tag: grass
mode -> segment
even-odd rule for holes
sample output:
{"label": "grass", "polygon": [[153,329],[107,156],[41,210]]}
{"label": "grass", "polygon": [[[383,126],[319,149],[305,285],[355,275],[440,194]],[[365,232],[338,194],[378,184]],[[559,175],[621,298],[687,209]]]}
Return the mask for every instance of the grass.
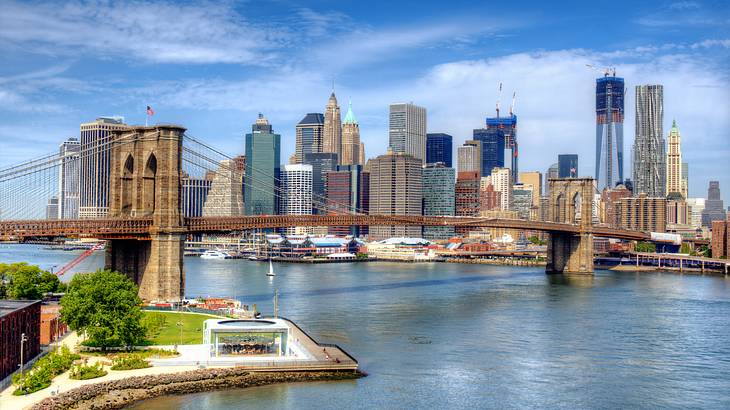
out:
{"label": "grass", "polygon": [[[149,337],[149,344],[154,345],[196,344],[202,343],[203,333],[203,322],[208,319],[217,318],[214,316],[202,314],[156,311],[144,311],[143,315],[164,315],[165,319],[164,323],[156,329],[155,334]],[[181,341],[181,332],[178,323],[182,323],[182,344]]]}
{"label": "grass", "polygon": [[156,348],[148,348],[146,349],[118,350],[109,350],[103,352],[99,350],[93,351],[84,351],[83,354],[89,356],[95,356],[104,357],[109,359],[113,359],[117,357],[127,357],[133,355],[139,356],[145,359],[152,358],[161,358],[178,356],[177,352],[173,350],[160,349]]}

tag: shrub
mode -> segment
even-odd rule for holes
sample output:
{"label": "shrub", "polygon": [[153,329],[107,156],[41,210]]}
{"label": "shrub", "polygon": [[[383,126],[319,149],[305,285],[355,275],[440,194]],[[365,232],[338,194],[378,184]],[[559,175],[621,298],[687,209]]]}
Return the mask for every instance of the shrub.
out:
{"label": "shrub", "polygon": [[86,380],[101,377],[106,375],[108,373],[103,368],[102,364],[98,362],[94,365],[85,365],[79,364],[71,368],[69,375],[69,379],[80,380]]}
{"label": "shrub", "polygon": [[77,354],[72,353],[68,347],[64,345],[61,348],[51,352],[34,363],[31,369],[21,376],[19,372],[12,377],[13,384],[17,385],[13,395],[19,395],[29,394],[50,386],[52,379],[56,376],[68,370],[72,366],[74,361],[81,357]]}
{"label": "shrub", "polygon": [[144,368],[151,367],[149,363],[139,355],[135,354],[133,355],[125,356],[121,356],[113,359],[113,364],[111,367],[112,370],[129,370],[140,369]]}

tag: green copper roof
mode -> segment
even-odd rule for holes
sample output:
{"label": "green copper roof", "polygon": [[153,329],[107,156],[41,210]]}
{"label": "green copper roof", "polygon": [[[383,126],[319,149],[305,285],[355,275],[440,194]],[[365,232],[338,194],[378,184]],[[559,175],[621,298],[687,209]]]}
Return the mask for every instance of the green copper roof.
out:
{"label": "green copper roof", "polygon": [[348,110],[344,119],[343,123],[348,124],[357,124],[357,121],[352,110],[352,105],[350,100],[348,107]]}
{"label": "green copper roof", "polygon": [[678,130],[677,129],[676,120],[673,119],[672,127],[672,131]]}

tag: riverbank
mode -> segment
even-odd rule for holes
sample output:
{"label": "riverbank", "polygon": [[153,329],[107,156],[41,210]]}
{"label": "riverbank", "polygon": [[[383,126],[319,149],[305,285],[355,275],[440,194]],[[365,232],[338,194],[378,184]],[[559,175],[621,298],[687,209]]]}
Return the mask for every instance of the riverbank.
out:
{"label": "riverbank", "polygon": [[474,264],[482,264],[506,266],[545,266],[546,264],[545,260],[525,259],[505,259],[467,258],[448,258],[443,261],[449,263]]}
{"label": "riverbank", "polygon": [[145,376],[139,376],[87,385],[45,399],[30,408],[34,410],[87,409],[120,409],[140,401],[164,395],[186,394],[225,389],[253,387],[279,383],[357,379],[365,375],[361,371],[275,372],[258,372],[237,368],[216,368],[214,369],[202,369],[183,372]]}

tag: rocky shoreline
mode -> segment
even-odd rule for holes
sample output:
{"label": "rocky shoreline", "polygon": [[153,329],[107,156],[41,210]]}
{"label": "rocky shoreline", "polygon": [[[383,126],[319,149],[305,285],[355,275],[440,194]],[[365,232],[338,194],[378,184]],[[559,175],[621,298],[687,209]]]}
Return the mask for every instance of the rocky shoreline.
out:
{"label": "rocky shoreline", "polygon": [[121,409],[136,402],[164,395],[185,394],[224,389],[253,387],[277,383],[355,379],[365,376],[361,371],[319,371],[253,372],[239,368],[216,368],[195,370],[186,372],[146,376],[136,376],[123,379],[83,386],[43,400],[32,406],[31,410],[100,409]]}

